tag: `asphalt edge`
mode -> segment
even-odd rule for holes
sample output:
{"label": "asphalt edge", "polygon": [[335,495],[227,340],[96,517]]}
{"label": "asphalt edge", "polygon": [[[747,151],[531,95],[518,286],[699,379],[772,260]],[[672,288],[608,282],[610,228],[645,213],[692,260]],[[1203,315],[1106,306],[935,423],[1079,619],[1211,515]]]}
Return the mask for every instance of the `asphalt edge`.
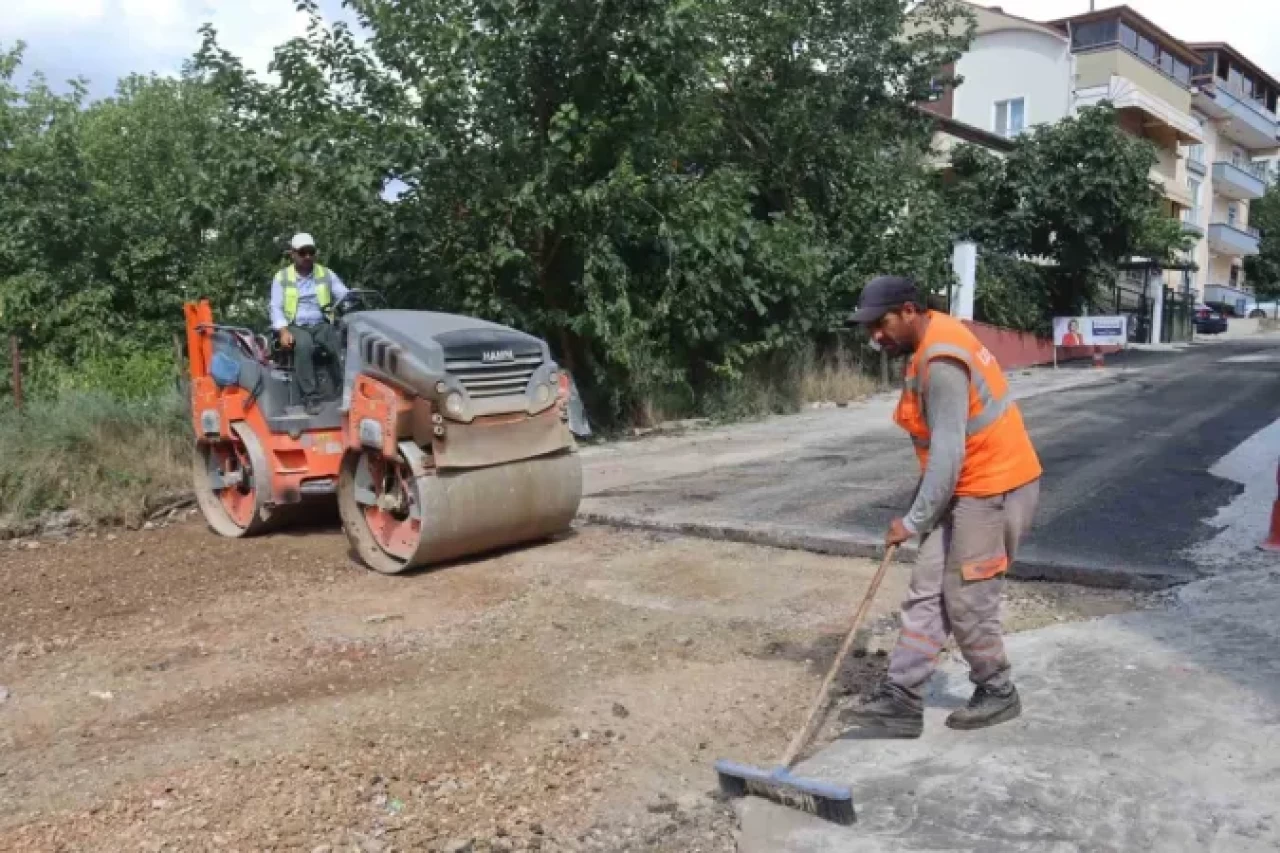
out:
{"label": "asphalt edge", "polygon": [[[793,529],[698,522],[678,522],[637,517],[632,515],[587,510],[578,512],[577,522],[588,525],[660,533],[834,556],[879,560],[884,554],[884,544],[869,535],[834,531],[799,532]],[[1088,587],[1117,590],[1160,591],[1180,586],[1198,578],[1148,572],[1129,568],[1074,565],[1031,551],[1027,556],[1018,558],[1008,575],[1017,580],[1068,583]],[[906,544],[898,549],[895,562],[914,563],[917,553],[916,545]]]}

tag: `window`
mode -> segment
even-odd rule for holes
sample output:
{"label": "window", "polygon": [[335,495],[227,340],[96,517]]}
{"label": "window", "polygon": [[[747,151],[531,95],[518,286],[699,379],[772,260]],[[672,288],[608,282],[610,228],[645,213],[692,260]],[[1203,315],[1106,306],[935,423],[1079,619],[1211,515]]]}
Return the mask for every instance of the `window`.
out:
{"label": "window", "polygon": [[1204,157],[1204,144],[1195,144],[1187,147],[1187,158],[1190,162],[1202,165],[1203,166],[1205,162]]}
{"label": "window", "polygon": [[1138,54],[1144,59],[1153,64],[1157,64],[1158,49],[1155,43],[1143,36],[1139,36],[1138,41]]}
{"label": "window", "polygon": [[1186,64],[1179,60],[1175,59],[1173,63],[1174,70],[1173,75],[1178,81],[1189,86],[1191,77],[1191,68]]}
{"label": "window", "polygon": [[1230,286],[1237,286],[1239,282],[1240,267],[1234,265],[1230,268],[1229,279]]}
{"label": "window", "polygon": [[1000,101],[995,104],[995,117],[994,132],[1005,137],[1012,137],[1017,135],[1025,129],[1025,102],[1023,98],[1018,98],[1004,101]]}
{"label": "window", "polygon": [[1227,224],[1232,227],[1238,227],[1239,206],[1235,203],[1228,205],[1227,214]]}
{"label": "window", "polygon": [[1119,22],[1115,19],[1103,21],[1093,21],[1077,25],[1072,28],[1072,45],[1074,49],[1083,49],[1108,44],[1114,44],[1117,40]]}
{"label": "window", "polygon": [[1199,220],[1199,204],[1201,181],[1191,178],[1187,178],[1187,185],[1192,204],[1191,210],[1187,211],[1184,217],[1193,224],[1198,224]]}
{"label": "window", "polygon": [[1121,44],[1130,50],[1136,52],[1137,48],[1137,33],[1131,28],[1127,24],[1121,23],[1119,28]]}

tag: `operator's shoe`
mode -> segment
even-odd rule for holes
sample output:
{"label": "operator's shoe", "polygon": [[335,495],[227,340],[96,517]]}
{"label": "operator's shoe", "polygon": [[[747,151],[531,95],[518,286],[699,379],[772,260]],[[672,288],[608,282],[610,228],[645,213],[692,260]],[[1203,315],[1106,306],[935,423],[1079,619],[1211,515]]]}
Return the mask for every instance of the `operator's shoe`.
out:
{"label": "operator's shoe", "polygon": [[865,701],[843,711],[840,716],[841,722],[852,724],[859,727],[882,730],[888,736],[900,738],[917,738],[923,734],[923,711],[922,704],[891,683],[885,682]]}
{"label": "operator's shoe", "polygon": [[1021,714],[1020,698],[1016,689],[1011,683],[1005,690],[999,691],[980,685],[975,690],[967,706],[956,710],[946,719],[946,725],[951,728],[961,730],[971,730],[991,726],[1014,719]]}

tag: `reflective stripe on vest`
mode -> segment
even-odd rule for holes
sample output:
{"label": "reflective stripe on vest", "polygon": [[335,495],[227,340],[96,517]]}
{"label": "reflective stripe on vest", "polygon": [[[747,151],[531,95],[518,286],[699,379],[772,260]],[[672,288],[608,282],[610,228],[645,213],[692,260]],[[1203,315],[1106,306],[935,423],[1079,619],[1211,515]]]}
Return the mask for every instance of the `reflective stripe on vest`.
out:
{"label": "reflective stripe on vest", "polygon": [[1042,470],[1017,406],[1010,398],[1008,384],[996,360],[966,326],[948,315],[930,312],[930,323],[920,346],[908,365],[902,395],[893,419],[910,434],[923,471],[927,463],[931,439],[925,408],[929,364],[936,358],[953,359],[965,365],[969,376],[969,406],[966,427],[965,456],[955,494],[962,496],[989,496],[1013,490],[1039,477]]}
{"label": "reflective stripe on vest", "polygon": [[[296,316],[299,300],[298,275],[295,267],[291,264],[277,274],[277,279],[283,288],[284,300],[284,316],[289,323],[293,323]],[[316,300],[322,313],[328,318],[332,299],[329,273],[325,267],[315,263],[313,267],[312,276],[316,284]]]}

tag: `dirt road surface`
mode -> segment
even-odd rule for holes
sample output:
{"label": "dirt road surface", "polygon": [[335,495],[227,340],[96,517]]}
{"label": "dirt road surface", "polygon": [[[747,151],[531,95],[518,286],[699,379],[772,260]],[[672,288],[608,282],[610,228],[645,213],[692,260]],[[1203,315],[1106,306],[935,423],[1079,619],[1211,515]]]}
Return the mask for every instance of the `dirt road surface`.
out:
{"label": "dirt road surface", "polygon": [[[85,534],[67,542],[0,544],[0,851],[160,850],[445,851],[564,850],[733,851],[734,812],[715,796],[712,761],[720,756],[765,763],[780,753],[801,716],[875,567],[865,561],[589,527],[559,541],[405,577],[383,577],[354,567],[341,534],[324,528],[252,541],[223,541],[195,520],[158,531]],[[1149,596],[1044,585],[1015,585],[1005,618],[1012,630],[1152,605]],[[900,565],[885,584],[859,655],[844,674],[845,694],[867,690],[883,667],[908,569]],[[834,713],[820,742],[839,726]]]}

